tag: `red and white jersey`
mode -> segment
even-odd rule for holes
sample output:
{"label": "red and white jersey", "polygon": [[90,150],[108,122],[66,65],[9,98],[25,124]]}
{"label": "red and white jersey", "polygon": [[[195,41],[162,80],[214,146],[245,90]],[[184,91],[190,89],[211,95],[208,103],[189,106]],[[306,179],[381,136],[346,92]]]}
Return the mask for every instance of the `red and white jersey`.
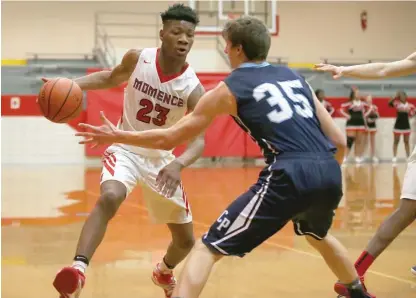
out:
{"label": "red and white jersey", "polygon": [[371,110],[369,105],[363,101],[359,99],[355,99],[355,100],[345,102],[345,103],[341,104],[340,113],[344,115],[346,117],[351,119],[352,118],[366,118]]}
{"label": "red and white jersey", "polygon": [[406,102],[404,103],[397,99],[392,102],[393,107],[397,110],[398,113],[407,113],[409,117],[413,117],[415,115],[416,109],[414,105],[408,102]]}
{"label": "red and white jersey", "polygon": [[[142,50],[137,64],[125,88],[123,114],[117,126],[125,131],[143,131],[161,128],[168,128],[180,120],[187,113],[187,103],[190,93],[201,83],[193,69],[187,65],[178,74],[167,76],[162,73],[157,57],[159,52],[159,48],[147,48]],[[143,148],[122,144],[118,145],[134,153],[147,156],[156,157],[162,157],[171,153],[171,151],[159,150]]]}

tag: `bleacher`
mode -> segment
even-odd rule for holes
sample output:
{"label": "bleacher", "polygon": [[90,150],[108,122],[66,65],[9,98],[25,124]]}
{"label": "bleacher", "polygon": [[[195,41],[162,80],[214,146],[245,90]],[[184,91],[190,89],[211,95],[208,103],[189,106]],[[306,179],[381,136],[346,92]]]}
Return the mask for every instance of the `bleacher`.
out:
{"label": "bleacher", "polygon": [[[319,88],[325,90],[326,95],[330,97],[345,97],[349,94],[351,87],[358,87],[364,94],[370,94],[375,97],[390,97],[395,95],[398,90],[405,90],[409,97],[416,97],[416,75],[413,75],[405,77],[376,80],[365,80],[343,77],[337,80],[332,79],[331,74],[318,72],[309,68],[300,68],[296,70],[305,77],[310,83],[314,89]],[[360,63],[366,63],[365,58]],[[336,65],[341,65],[338,63],[333,63]]]}
{"label": "bleacher", "polygon": [[2,80],[2,94],[13,94],[17,95],[24,94],[37,94],[43,82],[42,82],[41,78],[49,78],[60,77],[75,78],[85,75],[88,68],[92,68],[103,67],[102,63],[99,62],[96,57],[92,54],[63,55],[55,54],[38,54],[28,54],[29,57],[26,61],[26,65],[20,66],[2,66],[1,72]]}

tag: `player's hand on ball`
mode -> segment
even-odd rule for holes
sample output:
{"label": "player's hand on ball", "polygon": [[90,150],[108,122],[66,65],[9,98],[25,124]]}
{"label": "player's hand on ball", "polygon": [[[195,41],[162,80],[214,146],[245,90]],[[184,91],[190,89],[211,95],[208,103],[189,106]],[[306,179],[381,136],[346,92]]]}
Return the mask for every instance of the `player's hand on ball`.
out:
{"label": "player's hand on ball", "polygon": [[181,181],[181,171],[183,167],[178,161],[174,160],[160,171],[156,179],[156,186],[159,191],[163,195],[168,198],[172,197],[174,194]]}
{"label": "player's hand on ball", "polygon": [[326,72],[331,72],[332,74],[334,79],[337,79],[343,76],[343,71],[342,73],[343,68],[342,67],[334,66],[334,65],[319,63],[321,64],[316,64],[314,67],[315,70]]}
{"label": "player's hand on ball", "polygon": [[81,144],[93,144],[92,149],[93,148],[99,145],[105,144],[109,144],[113,143],[117,141],[119,129],[113,124],[105,117],[104,112],[100,111],[100,117],[104,125],[99,126],[95,126],[84,123],[80,123],[79,126],[86,129],[91,131],[79,132],[74,135],[84,137],[86,138],[78,143]]}

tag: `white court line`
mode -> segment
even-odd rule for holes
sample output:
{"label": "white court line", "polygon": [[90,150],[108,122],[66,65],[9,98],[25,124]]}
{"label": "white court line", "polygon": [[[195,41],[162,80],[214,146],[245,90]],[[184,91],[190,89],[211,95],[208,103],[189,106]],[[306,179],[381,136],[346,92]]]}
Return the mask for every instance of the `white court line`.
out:
{"label": "white court line", "polygon": [[[290,251],[296,252],[296,253],[319,259],[323,259],[320,255],[301,250],[290,247],[266,240],[264,244],[275,247],[281,248]],[[405,279],[391,275],[372,270],[368,270],[367,272],[369,272],[375,275],[389,279],[395,280],[395,281],[411,285],[412,286],[416,286],[416,283],[411,281],[412,280]],[[122,203],[128,206],[147,211],[147,208],[143,206],[133,204],[128,202],[126,202]],[[207,228],[211,226],[205,223],[193,220],[193,223]],[[87,193],[98,197],[100,195],[98,194],[90,191],[86,191]],[[143,218],[149,217],[146,215],[142,215]]]}
{"label": "white court line", "polygon": [[[291,247],[275,243],[268,240],[267,239],[264,243],[270,246],[281,248],[311,257],[315,258],[324,259],[320,255],[301,250],[296,249]],[[368,270],[367,272],[386,278],[387,278],[400,282],[408,284],[416,287],[416,283],[409,280],[398,277],[372,270]],[[193,223],[209,228],[210,226],[200,222],[193,220]]]}

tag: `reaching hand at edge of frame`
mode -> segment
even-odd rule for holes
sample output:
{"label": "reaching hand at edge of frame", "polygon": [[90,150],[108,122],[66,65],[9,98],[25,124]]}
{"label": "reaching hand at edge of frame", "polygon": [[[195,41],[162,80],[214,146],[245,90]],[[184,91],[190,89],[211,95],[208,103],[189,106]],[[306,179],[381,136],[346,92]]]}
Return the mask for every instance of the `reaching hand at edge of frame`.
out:
{"label": "reaching hand at edge of frame", "polygon": [[321,64],[318,64],[314,65],[314,69],[319,71],[326,72],[331,72],[333,76],[334,79],[338,79],[342,77],[343,76],[342,67],[343,66],[336,66],[329,64],[319,63]]}
{"label": "reaching hand at edge of frame", "polygon": [[105,117],[104,111],[100,111],[100,118],[103,124],[103,125],[99,126],[95,126],[88,124],[84,123],[80,123],[78,126],[90,131],[78,132],[74,135],[79,136],[86,138],[80,141],[79,140],[79,144],[92,144],[92,148],[99,146],[97,145],[110,144],[116,142],[119,136],[119,129]]}

